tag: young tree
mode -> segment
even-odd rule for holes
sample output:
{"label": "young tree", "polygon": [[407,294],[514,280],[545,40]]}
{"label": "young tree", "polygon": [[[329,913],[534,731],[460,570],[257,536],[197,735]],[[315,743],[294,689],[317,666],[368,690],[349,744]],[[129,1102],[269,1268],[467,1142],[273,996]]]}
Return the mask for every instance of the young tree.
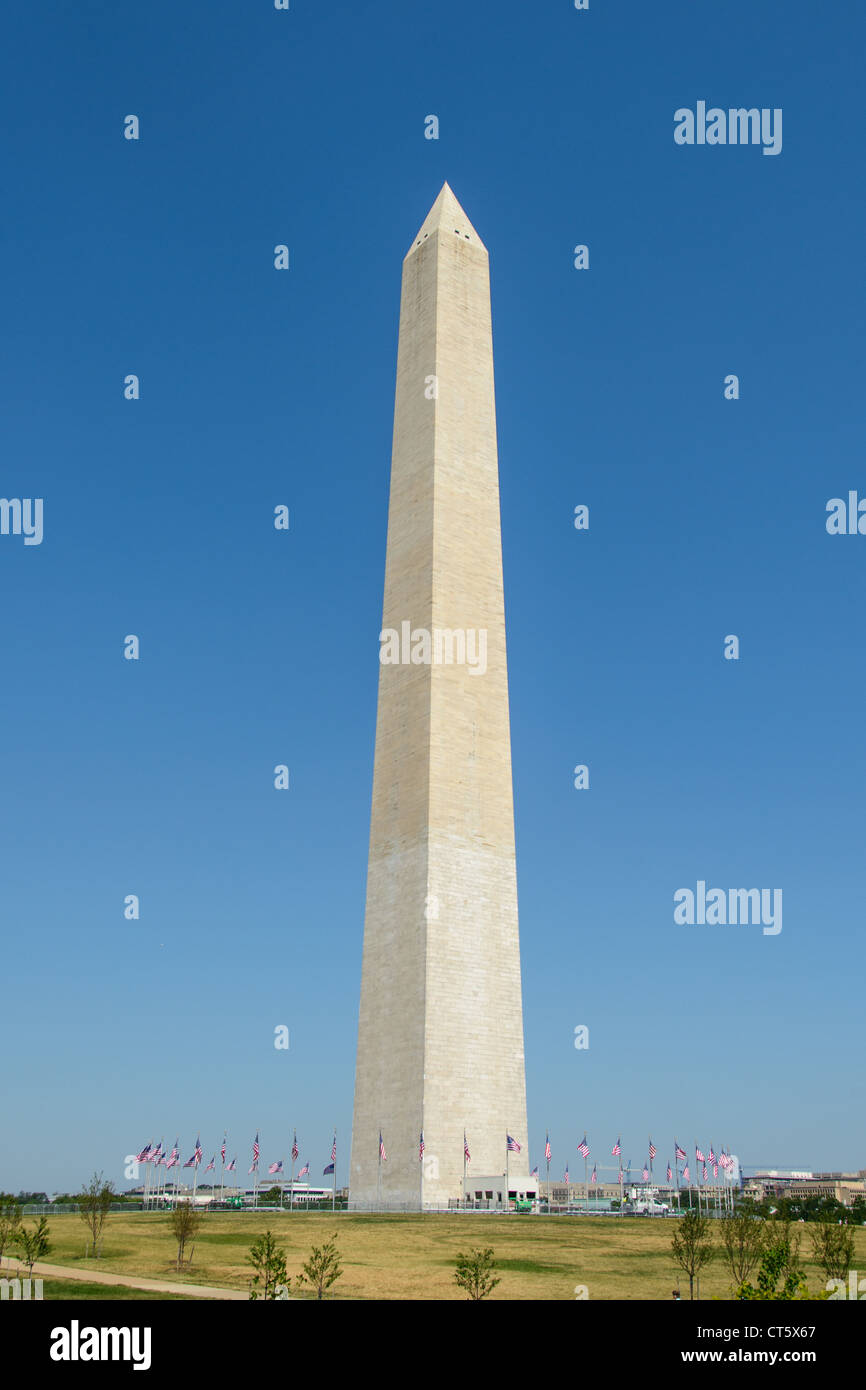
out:
{"label": "young tree", "polygon": [[340,1264],[340,1256],[336,1246],[336,1233],[324,1247],[314,1247],[307,1263],[302,1266],[302,1274],[298,1276],[298,1286],[309,1284],[317,1290],[317,1299],[321,1301],[325,1292],[342,1274],[342,1268]]}
{"label": "young tree", "polygon": [[788,1221],[773,1222],[759,1269],[756,1287],[745,1281],[736,1292],[736,1297],[741,1300],[791,1300],[808,1298],[809,1294],[799,1260],[799,1236],[792,1238]]}
{"label": "young tree", "polygon": [[12,1197],[0,1200],[0,1265],[2,1265],[3,1255],[7,1247],[14,1247],[21,1223],[21,1210],[19,1205]]}
{"label": "young tree", "polygon": [[19,1228],[15,1238],[15,1244],[21,1250],[23,1259],[28,1267],[28,1277],[32,1274],[33,1265],[47,1254],[52,1246],[49,1239],[47,1219],[43,1216],[33,1230],[29,1230],[22,1224]]}
{"label": "young tree", "polygon": [[457,1285],[466,1291],[469,1300],[479,1301],[490,1295],[493,1289],[501,1280],[493,1275],[495,1265],[492,1248],[481,1249],[474,1248],[468,1253],[458,1253],[457,1262],[454,1278]]}
{"label": "young tree", "polygon": [[815,1262],[821,1267],[827,1280],[834,1279],[846,1280],[854,1258],[854,1236],[847,1226],[828,1222],[816,1222],[810,1231]]}
{"label": "young tree", "polygon": [[173,1233],[178,1243],[176,1265],[179,1270],[183,1263],[185,1244],[195,1235],[200,1223],[200,1215],[189,1202],[179,1202],[173,1209],[171,1215],[171,1224]]}
{"label": "young tree", "polygon": [[689,1279],[690,1299],[694,1299],[694,1280],[701,1270],[715,1255],[711,1234],[711,1221],[696,1210],[688,1210],[686,1215],[678,1219],[672,1242],[672,1252],[677,1263],[684,1271]]}
{"label": "young tree", "polygon": [[108,1214],[109,1208],[115,1197],[113,1184],[105,1180],[102,1173],[94,1172],[88,1186],[75,1198],[80,1207],[80,1215],[91,1234],[94,1254],[98,1257],[101,1238]]}
{"label": "young tree", "polygon": [[766,1244],[766,1223],[762,1220],[743,1212],[722,1219],[719,1223],[724,1257],[731,1272],[734,1285],[738,1287],[746,1282],[761,1256]]}
{"label": "young tree", "polygon": [[276,1290],[279,1285],[288,1286],[288,1277],[286,1271],[286,1254],[284,1250],[277,1247],[276,1240],[273,1234],[268,1230],[251,1245],[246,1261],[256,1270],[252,1280],[253,1287],[250,1293],[250,1299],[255,1300],[261,1297],[267,1300],[274,1300],[277,1296]]}

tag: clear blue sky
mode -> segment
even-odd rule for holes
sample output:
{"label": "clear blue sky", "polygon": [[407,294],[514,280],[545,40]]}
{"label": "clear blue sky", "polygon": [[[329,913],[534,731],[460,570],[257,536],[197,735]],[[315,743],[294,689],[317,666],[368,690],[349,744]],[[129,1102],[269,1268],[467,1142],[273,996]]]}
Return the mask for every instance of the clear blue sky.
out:
{"label": "clear blue sky", "polygon": [[[864,218],[860,65],[866,22],[857,8],[736,0],[723,6],[547,3],[335,3],[213,0],[14,7],[0,57],[4,170],[1,496],[45,499],[42,546],[1,535],[3,1037],[0,1188],[69,1188],[100,1167],[121,1186],[123,1156],[158,1136],[214,1151],[225,1129],[244,1166],[257,1128],[265,1161],[286,1155],[293,1127],[315,1174],[326,1163],[335,1124],[346,1179],[359,990],[401,259],[446,178],[491,252],[531,1156],[538,1163],[548,1126],[558,1173],[585,1132],[600,1164],[617,1136],[637,1167],[651,1132],[663,1163],[679,1140],[729,1145],[745,1165],[852,1168],[866,1165],[863,1068],[864,594],[866,539],[825,533],[826,500],[866,486],[862,435]],[[783,888],[783,931],[674,925],[673,893],[702,879],[712,886]],[[783,151],[674,144],[674,110],[697,104],[783,108]],[[122,660],[125,634],[141,636],[141,661]],[[276,504],[292,509],[288,535],[271,527]],[[141,921],[123,919],[125,894],[140,894]],[[141,400],[123,400],[125,374],[141,376]],[[575,504],[590,505],[590,531],[573,530]],[[273,270],[275,244],[289,244],[291,270]],[[289,764],[291,790],[273,790],[275,764]],[[573,790],[575,764],[590,765],[590,790]],[[723,400],[725,374],[739,374],[741,399]],[[727,633],[740,636],[741,660],[722,659]],[[572,268],[575,244],[590,246],[590,270]],[[590,1026],[590,1050],[574,1050],[575,1025]],[[128,113],[142,122],[139,142],[122,138]],[[276,1025],[290,1028],[289,1052],[273,1049]],[[424,139],[426,115],[439,115],[440,140]]]}

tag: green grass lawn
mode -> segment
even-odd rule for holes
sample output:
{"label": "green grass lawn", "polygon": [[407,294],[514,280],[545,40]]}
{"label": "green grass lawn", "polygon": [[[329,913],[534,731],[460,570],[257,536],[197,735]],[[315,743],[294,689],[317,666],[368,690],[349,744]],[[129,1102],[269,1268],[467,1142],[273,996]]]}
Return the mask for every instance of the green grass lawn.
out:
{"label": "green grass lawn", "polygon": [[[84,1260],[85,1226],[76,1214],[48,1218],[52,1247],[46,1261],[59,1265],[247,1290],[252,1273],[244,1258],[253,1240],[270,1227],[286,1251],[289,1276],[297,1275],[313,1244],[322,1244],[336,1232],[344,1271],[330,1296],[346,1299],[450,1299],[462,1297],[452,1278],[457,1253],[474,1246],[493,1247],[501,1280],[492,1298],[531,1300],[574,1299],[576,1285],[586,1285],[590,1299],[669,1300],[677,1283],[688,1298],[688,1283],[675,1266],[669,1248],[676,1225],[674,1219],[580,1218],[515,1215],[367,1215],[295,1212],[222,1212],[205,1215],[195,1237],[192,1263],[178,1273],[169,1215],[145,1213],[111,1214],[106,1226],[101,1260]],[[730,1279],[720,1258],[701,1273],[701,1298],[730,1298]],[[802,1226],[801,1254],[810,1291],[819,1292],[825,1286],[822,1272],[812,1263],[808,1224]],[[855,1228],[855,1267],[866,1273],[866,1227]],[[135,1298],[146,1295],[137,1290],[118,1291],[107,1296]]]}

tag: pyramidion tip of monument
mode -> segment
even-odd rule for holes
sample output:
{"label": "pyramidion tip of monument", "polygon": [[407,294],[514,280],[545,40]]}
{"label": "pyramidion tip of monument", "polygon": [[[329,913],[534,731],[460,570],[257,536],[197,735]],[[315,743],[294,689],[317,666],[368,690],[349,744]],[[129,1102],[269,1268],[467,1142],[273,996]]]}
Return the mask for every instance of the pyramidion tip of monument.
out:
{"label": "pyramidion tip of monument", "polygon": [[486,251],[484,245],[446,180],[412,243],[406,255],[410,255],[437,232],[451,236],[457,236]]}

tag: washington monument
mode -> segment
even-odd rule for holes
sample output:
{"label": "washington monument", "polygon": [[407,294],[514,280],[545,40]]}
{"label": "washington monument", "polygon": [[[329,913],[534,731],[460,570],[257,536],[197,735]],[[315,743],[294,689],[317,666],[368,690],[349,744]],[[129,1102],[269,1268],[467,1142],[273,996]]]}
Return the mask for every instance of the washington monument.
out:
{"label": "washington monument", "polygon": [[528,1161],[522,1011],[488,253],[446,182],[403,261],[395,407],[350,1182],[350,1204],[391,1208],[444,1205],[463,1196],[464,1134],[470,1154],[468,1176],[505,1174],[507,1135],[522,1147],[508,1154],[509,1187],[527,1188]]}

